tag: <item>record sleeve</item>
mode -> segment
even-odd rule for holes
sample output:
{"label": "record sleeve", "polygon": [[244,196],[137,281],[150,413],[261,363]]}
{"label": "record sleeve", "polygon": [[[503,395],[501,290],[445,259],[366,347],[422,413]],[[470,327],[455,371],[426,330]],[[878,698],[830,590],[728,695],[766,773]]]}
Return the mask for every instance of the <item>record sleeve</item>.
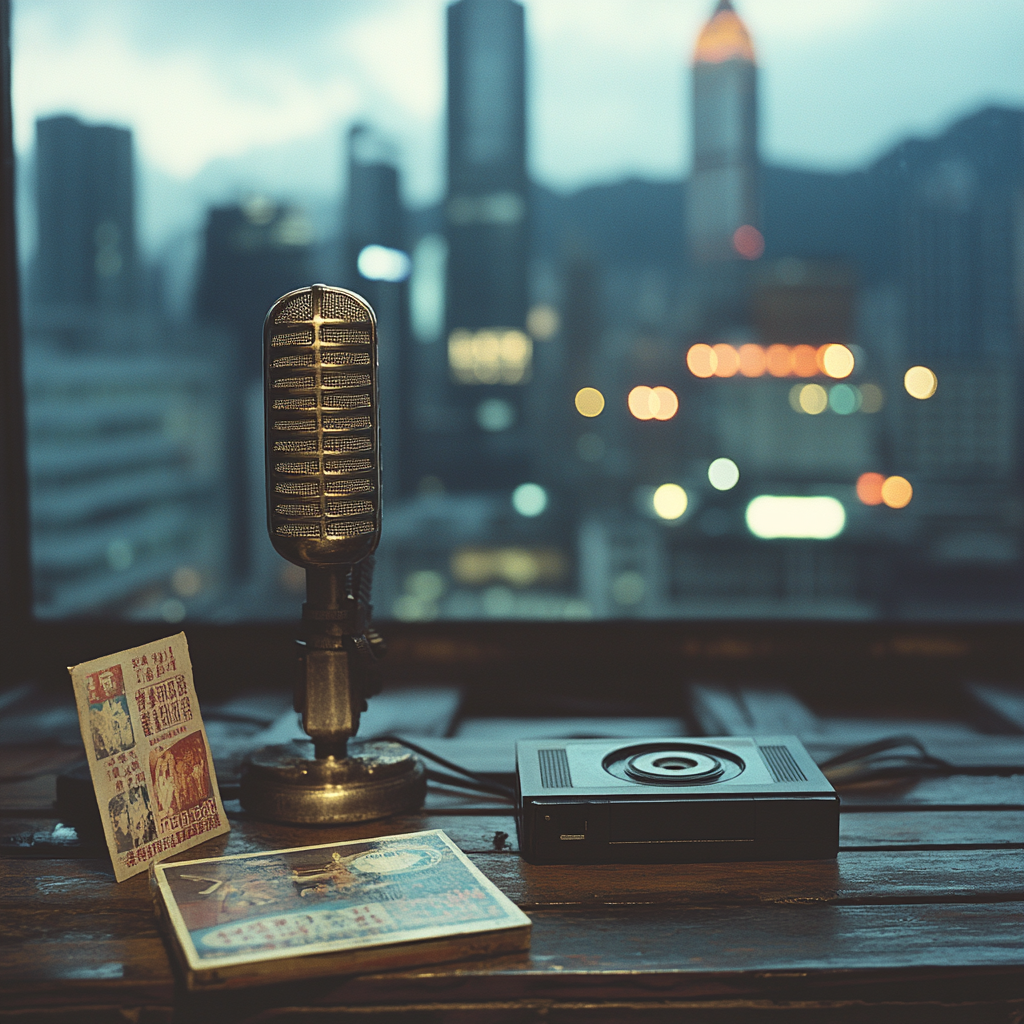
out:
{"label": "record sleeve", "polygon": [[281,980],[392,969],[521,950],[529,946],[531,920],[477,869],[442,830],[432,830],[374,839],[153,865],[150,876],[157,910],[190,990],[262,984]]}

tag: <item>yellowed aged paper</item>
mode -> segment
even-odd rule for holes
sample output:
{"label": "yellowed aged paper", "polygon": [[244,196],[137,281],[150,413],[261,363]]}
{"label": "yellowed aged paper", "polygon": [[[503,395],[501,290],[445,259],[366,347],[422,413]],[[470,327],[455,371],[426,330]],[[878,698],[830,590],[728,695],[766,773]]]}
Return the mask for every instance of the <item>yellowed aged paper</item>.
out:
{"label": "yellowed aged paper", "polygon": [[154,861],[188,849],[230,830],[221,800],[209,746],[200,715],[185,634],[181,634],[69,668],[71,674],[86,754],[116,878],[119,882],[146,869]]}

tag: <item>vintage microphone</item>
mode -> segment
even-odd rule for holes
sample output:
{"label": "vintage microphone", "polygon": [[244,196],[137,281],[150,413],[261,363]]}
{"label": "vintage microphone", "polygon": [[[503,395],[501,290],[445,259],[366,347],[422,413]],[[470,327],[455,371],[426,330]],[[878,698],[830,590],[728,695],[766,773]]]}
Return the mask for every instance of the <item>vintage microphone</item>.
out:
{"label": "vintage microphone", "polygon": [[373,555],[381,536],[381,490],[376,321],[370,304],[352,292],[319,284],[288,293],[273,304],[264,323],[265,411],[268,526],[273,547],[286,559],[306,569],[307,591],[295,686],[295,705],[310,740],[256,750],[242,765],[241,803],[255,815],[289,823],[336,823],[367,820],[418,809],[426,793],[426,773],[420,761],[407,749],[393,742],[352,742],[368,697],[380,690],[376,664],[385,646],[370,624]]}

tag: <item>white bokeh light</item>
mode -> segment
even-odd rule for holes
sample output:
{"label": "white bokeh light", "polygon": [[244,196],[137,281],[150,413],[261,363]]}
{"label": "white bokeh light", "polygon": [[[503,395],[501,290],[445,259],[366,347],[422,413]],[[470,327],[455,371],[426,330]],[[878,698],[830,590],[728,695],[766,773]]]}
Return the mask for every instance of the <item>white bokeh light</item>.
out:
{"label": "white bokeh light", "polygon": [[512,505],[516,512],[525,517],[530,518],[538,516],[544,512],[548,504],[548,496],[546,490],[536,483],[523,483],[514,490],[512,496]]}
{"label": "white bokeh light", "polygon": [[735,462],[727,458],[718,458],[711,463],[708,469],[708,480],[714,488],[720,491],[730,490],[739,482],[739,470]]}

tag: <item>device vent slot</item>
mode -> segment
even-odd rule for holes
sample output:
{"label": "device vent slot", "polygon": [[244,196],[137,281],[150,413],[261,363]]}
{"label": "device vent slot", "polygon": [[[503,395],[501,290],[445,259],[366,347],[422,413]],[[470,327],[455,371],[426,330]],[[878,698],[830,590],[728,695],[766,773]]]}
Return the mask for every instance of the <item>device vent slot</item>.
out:
{"label": "device vent slot", "polygon": [[542,788],[571,788],[572,785],[567,755],[564,748],[553,748],[551,749],[540,749],[538,753]]}
{"label": "device vent slot", "polygon": [[793,757],[788,747],[780,745],[767,745],[758,748],[775,782],[795,782],[806,781],[806,777]]}

